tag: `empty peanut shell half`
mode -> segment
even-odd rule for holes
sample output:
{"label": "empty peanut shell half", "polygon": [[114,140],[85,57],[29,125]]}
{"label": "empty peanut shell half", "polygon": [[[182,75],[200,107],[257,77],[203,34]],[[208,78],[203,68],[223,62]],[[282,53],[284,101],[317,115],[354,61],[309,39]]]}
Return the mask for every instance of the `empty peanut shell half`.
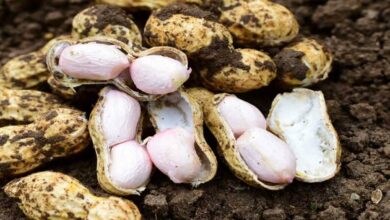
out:
{"label": "empty peanut shell half", "polygon": [[[6,126],[0,128],[0,163],[2,168],[0,171],[0,178],[3,178],[20,174],[27,172],[43,164],[56,158],[68,156],[77,153],[86,148],[89,142],[87,123],[84,113],[61,104],[54,96],[37,91],[21,90],[14,90],[16,91],[2,89],[0,92],[0,100],[4,100],[0,106],[2,114],[1,119]],[[10,125],[11,122],[21,123],[23,125]]]}
{"label": "empty peanut shell half", "polygon": [[99,92],[100,97],[90,116],[89,129],[97,156],[97,174],[99,183],[103,189],[111,193],[119,195],[140,194],[145,188],[149,181],[152,169],[152,163],[146,150],[141,141],[143,118],[139,102],[125,93],[118,90],[113,87],[106,87]]}
{"label": "empty peanut shell half", "polygon": [[313,39],[305,38],[291,45],[286,47],[276,55],[274,59],[278,69],[278,80],[284,85],[288,87],[309,86],[319,82],[328,78],[328,75],[332,68],[333,55],[325,46]]}
{"label": "empty peanut shell half", "polygon": [[210,181],[215,176],[217,168],[217,161],[215,156],[208,144],[206,142],[203,135],[203,115],[200,107],[197,102],[184,91],[180,91],[167,95],[155,101],[148,103],[147,107],[152,123],[156,130],[156,134],[148,140],[147,149],[152,161],[156,167],[170,178],[174,183],[189,183],[194,186]]}
{"label": "empty peanut shell half", "polygon": [[116,197],[98,197],[94,195],[84,186],[80,182],[74,178],[61,173],[55,172],[45,171],[32,174],[28,176],[9,182],[4,188],[5,193],[10,197],[17,200],[19,207],[28,218],[37,220],[44,219],[65,219],[74,220],[78,219],[99,220],[140,220],[142,217],[136,205],[131,202],[131,201]]}
{"label": "empty peanut shell half", "polygon": [[255,1],[223,1],[222,5],[217,8],[222,12],[219,19],[221,23],[225,24],[235,39],[235,42],[244,45],[275,46],[293,40],[299,32],[299,25],[295,17],[288,9],[281,5],[267,0],[257,0]]}
{"label": "empty peanut shell half", "polygon": [[265,121],[264,117],[256,107],[230,94],[219,94],[215,95],[202,88],[191,88],[188,93],[193,97],[203,106],[203,111],[205,115],[205,123],[217,140],[219,151],[235,176],[251,186],[260,187],[271,190],[279,190],[284,188],[287,184],[291,183],[295,175],[295,156],[289,148],[287,144],[265,129]]}
{"label": "empty peanut shell half", "polygon": [[306,182],[319,182],[327,180],[333,177],[339,171],[340,167],[341,147],[335,130],[328,115],[325,101],[322,92],[318,91],[314,91],[307,89],[295,89],[290,93],[284,93],[277,96],[274,100],[269,114],[267,120],[269,128],[277,135],[288,143],[296,156],[297,160],[297,171],[296,175],[297,179]]}
{"label": "empty peanut shell half", "polygon": [[49,69],[57,81],[63,85],[71,88],[88,84],[111,84],[135,98],[141,101],[153,100],[164,94],[175,91],[188,79],[191,71],[188,67],[188,63],[186,55],[182,52],[174,48],[168,47],[156,47],[141,51],[136,52],[132,48],[120,41],[106,37],[92,37],[77,41],[62,41],[53,46],[47,56],[47,62]]}
{"label": "empty peanut shell half", "polygon": [[142,47],[142,39],[140,31],[136,25],[127,14],[125,11],[119,8],[107,5],[94,5],[87,8],[80,12],[73,18],[72,27],[72,36],[76,39],[88,37],[93,36],[104,36],[114,38],[134,48],[134,49]]}

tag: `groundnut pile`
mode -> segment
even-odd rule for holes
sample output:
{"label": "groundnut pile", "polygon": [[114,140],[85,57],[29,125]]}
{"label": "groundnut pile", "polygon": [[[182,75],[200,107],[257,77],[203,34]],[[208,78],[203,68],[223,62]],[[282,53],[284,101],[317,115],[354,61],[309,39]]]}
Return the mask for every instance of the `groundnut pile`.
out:
{"label": "groundnut pile", "polygon": [[[314,38],[298,36],[299,26],[293,14],[285,6],[264,0],[206,1],[102,1],[98,2],[112,5],[93,5],[74,16],[71,35],[56,37],[40,50],[11,59],[0,71],[0,162],[2,166],[0,177],[4,178],[23,174],[54,158],[70,156],[86,148],[91,140],[97,156],[97,176],[100,186],[109,193],[120,196],[141,194],[147,187],[154,169],[158,169],[175,183],[186,183],[195,187],[213,179],[217,171],[217,152],[237,178],[252,186],[273,190],[283,189],[295,179],[306,182],[320,182],[332,178],[339,171],[341,150],[337,135],[330,121],[322,92],[299,87],[307,87],[327,78],[331,69],[332,53]],[[76,180],[64,174],[46,171],[11,181],[4,189],[8,196],[18,198],[22,211],[31,219],[54,218],[79,219],[141,219],[141,214],[132,202],[116,197],[103,198],[94,196]],[[255,106],[233,94],[257,90],[272,83],[286,91],[276,97],[267,117]],[[124,10],[113,5],[135,10],[152,10],[142,36],[139,29]],[[91,112],[83,112],[70,104],[75,99],[92,97],[91,92],[99,97]],[[210,146],[204,135],[204,124],[216,139],[216,146]],[[48,83],[53,94],[36,91],[39,86]],[[271,48],[278,49],[278,53],[271,55],[267,52]],[[88,93],[81,88],[95,87]]]}

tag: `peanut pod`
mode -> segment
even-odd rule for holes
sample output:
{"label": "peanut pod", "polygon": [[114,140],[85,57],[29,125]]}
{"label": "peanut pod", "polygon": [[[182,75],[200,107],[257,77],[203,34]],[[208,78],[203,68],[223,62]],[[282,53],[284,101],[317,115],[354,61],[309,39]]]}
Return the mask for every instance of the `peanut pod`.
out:
{"label": "peanut pod", "polygon": [[202,58],[208,58],[211,56],[216,56],[219,49],[233,48],[233,42],[231,34],[229,32],[223,25],[216,22],[215,17],[209,12],[203,10],[196,6],[177,3],[178,4],[173,4],[155,11],[149,18],[145,26],[144,33],[145,41],[152,46],[172,46],[184,52],[189,56],[197,59]]}
{"label": "peanut pod", "polygon": [[100,97],[90,116],[89,129],[96,153],[97,157],[97,175],[100,186],[105,190],[111,193],[119,195],[128,195],[133,194],[138,195],[145,189],[150,177],[152,169],[152,164],[146,151],[141,144],[143,117],[140,104],[130,96],[123,92],[119,91],[112,87],[105,87],[99,94]]}
{"label": "peanut pod", "polygon": [[200,71],[201,80],[204,86],[214,91],[238,93],[246,92],[268,86],[272,80],[276,77],[276,66],[272,59],[266,53],[253,49],[236,49],[232,50],[227,50],[221,55],[209,60],[203,60],[201,63],[202,68]]}
{"label": "peanut pod", "polygon": [[[14,90],[0,89],[1,113],[0,119],[6,126],[0,128],[0,166],[1,164],[0,178],[3,178],[20,174],[27,172],[39,166],[44,163],[60,157],[65,157],[79,152],[85,148],[89,142],[89,138],[87,128],[87,121],[83,112],[68,107],[60,102],[55,96],[37,91],[21,90]],[[23,125],[7,125],[11,123],[21,124]]]}
{"label": "peanut pod", "polygon": [[224,24],[235,38],[235,42],[244,45],[274,46],[279,45],[292,40],[296,37],[299,31],[299,25],[294,15],[288,9],[281,5],[267,0],[224,0],[220,3],[216,5],[220,14],[219,21]]}
{"label": "peanut pod", "polygon": [[152,161],[156,167],[170,178],[174,183],[188,183],[194,186],[210,181],[215,176],[217,168],[217,161],[215,155],[206,141],[203,134],[203,116],[201,108],[195,100],[187,94],[183,89],[179,91],[165,96],[155,101],[147,103],[148,112],[152,123],[156,130],[156,134],[152,137],[148,139],[147,149]]}
{"label": "peanut pod", "polygon": [[135,98],[142,101],[154,100],[164,94],[176,91],[189,77],[188,63],[186,55],[182,52],[174,48],[168,47],[156,47],[140,51],[135,51],[130,47],[122,42],[111,38],[103,37],[93,37],[77,41],[63,41],[56,44],[50,51],[47,56],[47,64],[54,77],[58,82],[66,87],[74,88],[75,87],[88,84],[111,84]]}
{"label": "peanut pod", "polygon": [[278,79],[281,84],[288,87],[296,87],[300,86],[304,87],[312,85],[328,78],[328,75],[332,68],[333,55],[325,46],[313,39],[304,38],[284,48],[276,55],[274,59],[278,69]]}
{"label": "peanut pod", "polygon": [[94,195],[84,186],[80,182],[74,178],[61,173],[45,171],[29,175],[29,176],[14,180],[8,183],[4,188],[5,193],[10,197],[18,200],[19,207],[28,218],[37,220],[42,219],[64,219],[74,220],[78,219],[99,220],[132,220],[141,219],[142,217],[136,205],[131,202],[131,201],[116,197],[98,197]]}

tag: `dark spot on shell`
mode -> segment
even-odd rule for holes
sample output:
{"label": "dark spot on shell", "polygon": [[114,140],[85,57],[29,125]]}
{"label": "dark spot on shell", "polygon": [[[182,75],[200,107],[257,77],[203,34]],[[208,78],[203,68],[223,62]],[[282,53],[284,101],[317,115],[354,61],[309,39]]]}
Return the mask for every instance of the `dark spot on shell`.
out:
{"label": "dark spot on shell", "polygon": [[33,54],[25,54],[27,55],[23,55],[19,58],[21,61],[28,62],[32,61],[35,57]]}
{"label": "dark spot on shell", "polygon": [[277,69],[274,63],[270,61],[261,62],[257,61],[255,61],[256,68],[257,66],[260,69],[266,69],[272,72],[276,72],[277,70]]}
{"label": "dark spot on shell", "polygon": [[214,38],[210,44],[210,45],[199,50],[194,56],[201,67],[207,68],[208,77],[212,77],[212,76],[220,71],[224,68],[228,66],[235,68],[242,69],[246,71],[250,71],[250,66],[246,65],[242,62],[242,57],[241,53],[231,48],[228,39],[224,39]]}
{"label": "dark spot on shell", "polygon": [[84,199],[84,195],[80,193],[77,193],[76,197],[81,198],[79,199]]}
{"label": "dark spot on shell", "polygon": [[54,189],[52,185],[48,185],[45,189],[48,193],[49,192],[53,191],[53,189]]}
{"label": "dark spot on shell", "polygon": [[117,7],[106,5],[95,5],[85,12],[85,15],[96,16],[97,18],[96,22],[92,24],[88,19],[84,24],[84,28],[81,32],[80,34],[84,36],[88,36],[88,34],[92,28],[97,28],[98,30],[102,30],[108,26],[109,25],[118,25],[123,26],[130,29],[135,25],[124,10]]}
{"label": "dark spot on shell", "polygon": [[8,135],[1,135],[0,138],[0,145],[3,145],[8,141],[9,137]]}
{"label": "dark spot on shell", "polygon": [[306,74],[309,69],[302,61],[302,57],[305,55],[303,52],[297,51],[290,49],[283,49],[282,51],[275,56],[274,60],[277,66],[278,70],[278,71],[281,75],[288,74],[292,76],[294,78],[299,80],[303,80],[306,78]]}
{"label": "dark spot on shell", "polygon": [[176,3],[167,6],[153,13],[154,16],[163,21],[168,19],[174,15],[176,14],[180,14],[189,16],[208,20],[215,21],[217,20],[216,16],[211,13],[207,11],[205,11],[200,8],[196,6],[182,3]]}
{"label": "dark spot on shell", "polygon": [[58,113],[55,111],[53,111],[49,113],[45,116],[45,120],[48,121],[49,121],[54,118],[57,117]]}

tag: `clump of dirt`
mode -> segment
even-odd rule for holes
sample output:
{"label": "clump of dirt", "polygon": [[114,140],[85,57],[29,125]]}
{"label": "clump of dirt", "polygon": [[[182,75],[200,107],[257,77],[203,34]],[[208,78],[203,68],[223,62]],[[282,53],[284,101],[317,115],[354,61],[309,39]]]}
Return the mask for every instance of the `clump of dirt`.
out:
{"label": "clump of dirt", "polygon": [[[175,185],[166,177],[158,172],[155,173],[147,190],[141,197],[127,197],[135,201],[147,219],[223,219],[325,219],[390,219],[390,141],[389,137],[390,131],[390,2],[385,0],[276,0],[292,10],[300,22],[303,35],[319,37],[332,50],[335,56],[334,67],[329,79],[314,87],[323,91],[327,100],[330,115],[339,134],[343,148],[342,169],[336,177],[326,182],[315,184],[295,182],[282,191],[274,192],[249,187],[234,177],[219,157],[220,166],[216,178],[210,182],[195,189],[185,185]],[[16,55],[37,49],[53,36],[69,33],[73,15],[87,6],[90,2],[81,0],[21,1],[4,0],[0,2],[0,66]],[[108,195],[99,188],[96,178],[96,162],[94,150],[91,145],[86,151],[75,157],[53,162],[39,169],[60,171],[75,177],[99,195]],[[271,102],[278,91],[274,85],[254,92],[239,95],[256,105],[266,114]],[[0,219],[24,219],[22,212],[17,208],[17,204],[0,191]],[[379,204],[374,204],[371,200],[371,193],[379,188],[383,193],[383,197]],[[137,12],[135,19],[146,18]],[[7,180],[1,182],[2,187]]]}

